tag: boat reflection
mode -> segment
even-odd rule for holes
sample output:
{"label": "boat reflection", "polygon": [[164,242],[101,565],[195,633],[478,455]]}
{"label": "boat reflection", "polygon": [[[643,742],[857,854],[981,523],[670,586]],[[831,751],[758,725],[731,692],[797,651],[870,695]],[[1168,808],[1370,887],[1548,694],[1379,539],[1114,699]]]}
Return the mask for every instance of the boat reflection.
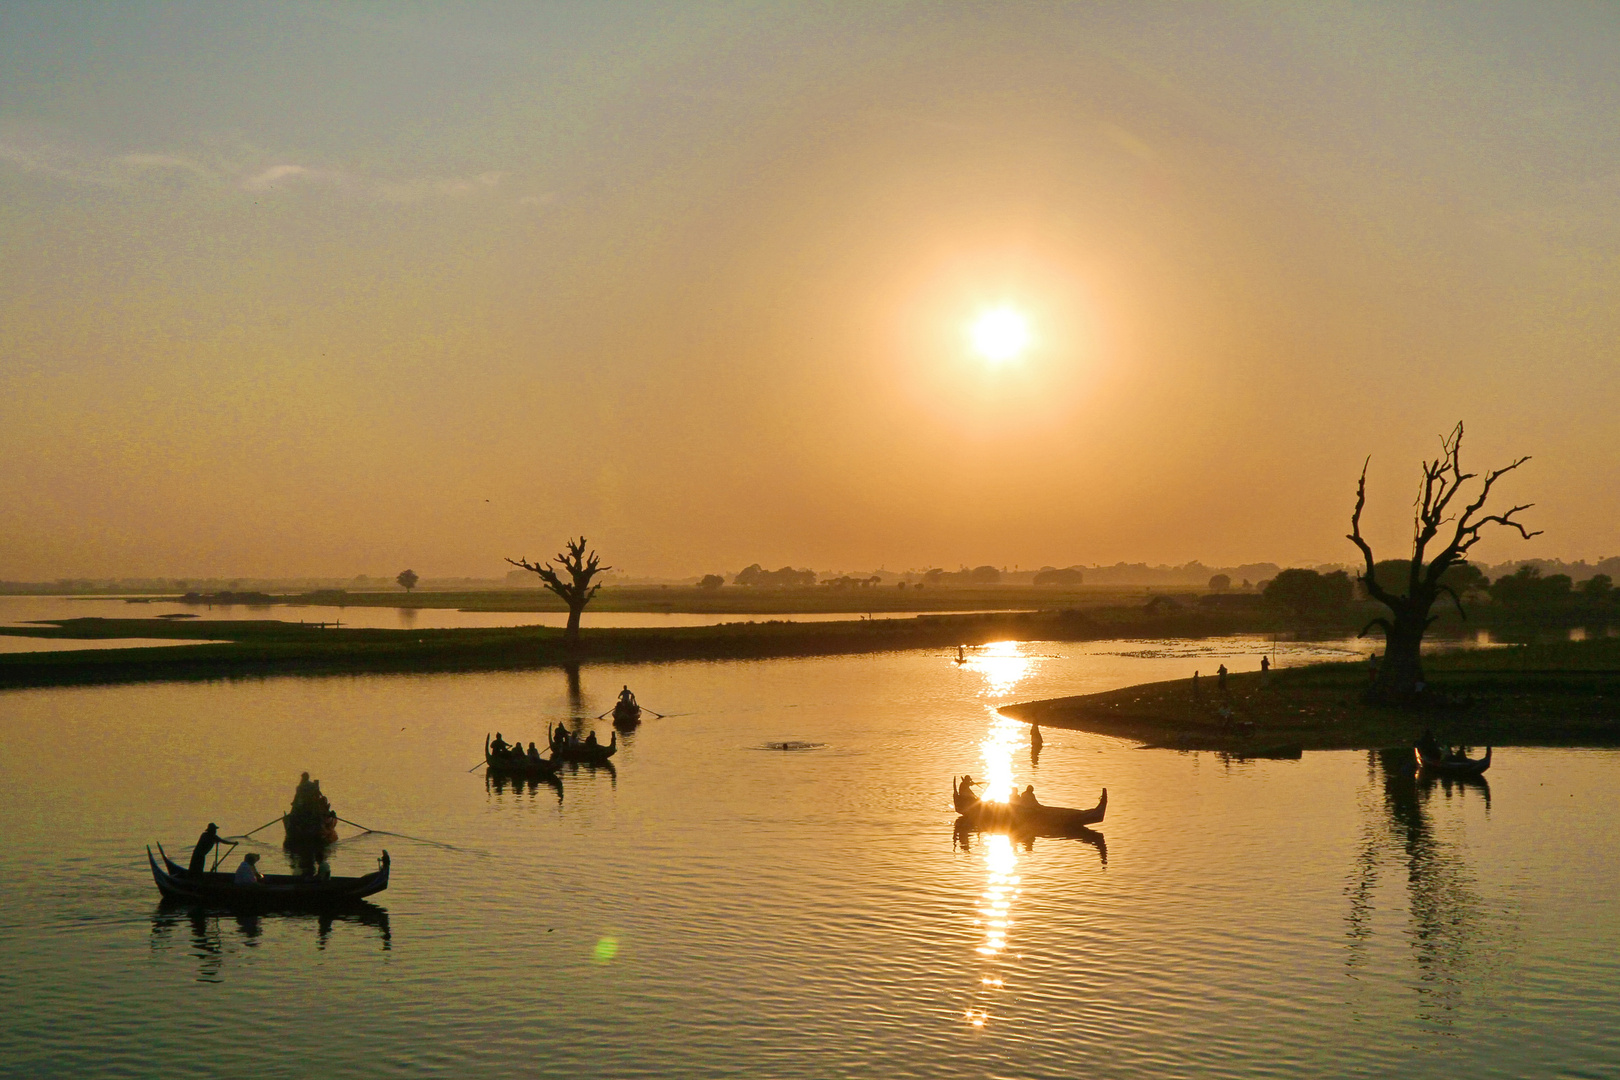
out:
{"label": "boat reflection", "polygon": [[[383,950],[391,950],[391,930],[388,910],[365,900],[350,902],[334,908],[303,912],[249,912],[195,905],[183,901],[166,899],[158,903],[151,916],[151,947],[156,951],[168,948],[172,935],[184,925],[188,929],[191,954],[199,963],[198,981],[220,982],[225,959],[239,946],[243,948],[258,948],[267,923],[290,924],[314,924],[317,949],[325,950],[335,927],[346,924],[376,929]],[[236,934],[227,937],[227,927],[234,924]]]}
{"label": "boat reflection", "polygon": [[1415,779],[1418,788],[1427,795],[1437,789],[1441,791],[1445,799],[1462,798],[1471,793],[1479,795],[1483,800],[1485,810],[1489,812],[1491,805],[1491,791],[1488,779],[1482,775],[1457,777],[1451,776],[1437,776],[1425,770],[1418,770]]}
{"label": "boat reflection", "polygon": [[558,774],[566,773],[571,776],[576,776],[583,772],[588,774],[603,773],[609,777],[612,786],[616,789],[617,772],[614,764],[610,761],[605,760],[596,762],[584,761],[570,761],[562,763]]}
{"label": "boat reflection", "polygon": [[1107,867],[1107,843],[1104,835],[1083,826],[1078,826],[1068,830],[1047,832],[1027,831],[1016,829],[999,830],[991,829],[975,829],[966,818],[959,817],[953,827],[953,844],[964,851],[972,851],[973,838],[977,835],[982,839],[998,836],[1006,836],[1016,845],[1021,845],[1026,852],[1034,852],[1035,839],[1075,840],[1097,849],[1103,867]]}
{"label": "boat reflection", "polygon": [[505,795],[509,788],[514,795],[527,795],[532,798],[542,787],[555,794],[557,801],[561,804],[563,797],[563,786],[559,777],[554,775],[542,777],[521,775],[498,772],[486,772],[486,789],[496,795]]}
{"label": "boat reflection", "polygon": [[1491,966],[1502,944],[1487,929],[1489,914],[1477,887],[1465,844],[1437,832],[1430,803],[1437,789],[1447,801],[1480,794],[1489,808],[1490,788],[1481,776],[1466,780],[1419,777],[1410,748],[1368,752],[1368,776],[1375,794],[1364,802],[1365,819],[1354,871],[1346,891],[1350,904],[1346,934],[1349,939],[1346,964],[1352,973],[1371,962],[1381,871],[1392,861],[1399,869],[1405,885],[1408,926],[1404,933],[1415,969],[1416,1015],[1420,1021],[1441,1029],[1450,1028],[1473,969]]}

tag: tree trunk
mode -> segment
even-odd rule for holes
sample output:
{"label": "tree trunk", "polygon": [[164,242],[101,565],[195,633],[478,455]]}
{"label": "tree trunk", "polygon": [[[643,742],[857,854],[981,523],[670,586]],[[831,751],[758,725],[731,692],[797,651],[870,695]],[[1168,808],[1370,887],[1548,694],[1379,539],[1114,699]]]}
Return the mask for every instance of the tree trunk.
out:
{"label": "tree trunk", "polygon": [[1424,681],[1420,650],[1422,641],[1429,622],[1426,611],[1422,614],[1409,610],[1405,612],[1395,612],[1386,629],[1386,648],[1372,689],[1375,699],[1390,701],[1402,701],[1410,699],[1417,692],[1418,684]]}
{"label": "tree trunk", "polygon": [[570,646],[576,645],[578,641],[580,624],[583,608],[583,604],[575,606],[570,604],[568,621],[565,630],[565,643]]}

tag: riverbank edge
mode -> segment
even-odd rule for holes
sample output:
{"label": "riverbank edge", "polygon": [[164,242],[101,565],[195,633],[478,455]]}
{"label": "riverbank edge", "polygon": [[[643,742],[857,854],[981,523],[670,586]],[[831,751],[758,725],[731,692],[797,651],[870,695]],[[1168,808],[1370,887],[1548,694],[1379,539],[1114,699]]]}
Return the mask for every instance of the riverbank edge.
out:
{"label": "riverbank edge", "polygon": [[1190,679],[1143,684],[1105,692],[1017,703],[1001,707],[999,712],[1023,722],[1138,741],[1145,748],[1216,751],[1236,757],[1285,755],[1289,750],[1375,750],[1411,745],[1426,727],[1443,742],[1476,746],[1620,747],[1620,657],[1612,644],[1602,642],[1520,647],[1480,653],[1442,653],[1426,660],[1432,703],[1419,707],[1376,705],[1361,700],[1368,681],[1365,663],[1347,661],[1329,662],[1270,672],[1231,675],[1224,693],[1207,677],[1196,692]]}
{"label": "riverbank edge", "polygon": [[1140,609],[1094,609],[1079,611],[922,615],[914,618],[802,623],[779,621],[725,623],[708,627],[582,629],[577,647],[569,648],[560,629],[545,627],[466,628],[423,630],[327,628],[276,621],[169,621],[157,619],[75,619],[51,621],[36,627],[0,627],[5,635],[73,639],[157,638],[227,640],[227,644],[0,654],[0,690],[160,681],[180,681],[284,675],[386,674],[524,670],[589,664],[737,660],[846,655],[979,645],[1000,641],[1206,638],[1255,632],[1252,620],[1242,614],[1195,612],[1144,613]]}

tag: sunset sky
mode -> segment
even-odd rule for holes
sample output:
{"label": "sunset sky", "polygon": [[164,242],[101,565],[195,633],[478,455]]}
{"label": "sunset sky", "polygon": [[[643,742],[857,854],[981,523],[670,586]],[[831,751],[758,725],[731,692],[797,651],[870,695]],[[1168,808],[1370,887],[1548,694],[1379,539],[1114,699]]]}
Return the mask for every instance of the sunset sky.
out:
{"label": "sunset sky", "polygon": [[[0,579],[154,575],[500,575],[503,555],[544,557],[582,530],[615,566],[639,574],[692,574],[752,564],[847,568],[1147,562],[1350,561],[1346,522],[1363,457],[1372,453],[1371,536],[1393,557],[1408,534],[1418,461],[1458,419],[1468,424],[1465,464],[1535,457],[1502,488],[1544,537],[1482,543],[1483,560],[1620,554],[1620,8],[1613,5],[1115,4],[9,4],[0,20]],[[1028,348],[997,359],[975,349],[975,319],[997,309],[1021,318]]]}

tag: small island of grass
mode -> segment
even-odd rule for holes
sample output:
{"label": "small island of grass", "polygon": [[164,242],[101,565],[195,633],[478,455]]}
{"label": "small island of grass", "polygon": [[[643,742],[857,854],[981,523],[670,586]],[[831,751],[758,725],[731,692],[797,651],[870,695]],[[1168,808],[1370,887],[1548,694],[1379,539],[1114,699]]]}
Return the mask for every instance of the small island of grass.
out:
{"label": "small island of grass", "polygon": [[1400,706],[1365,701],[1370,680],[1365,662],[1333,662],[1229,677],[1224,693],[1206,676],[1196,692],[1190,678],[1135,686],[1107,692],[1003,706],[1002,713],[1029,723],[1134,739],[1148,746],[1259,755],[1282,749],[1377,749],[1409,744],[1426,727],[1444,741],[1471,745],[1620,746],[1620,639],[1602,639],[1437,653],[1425,658],[1426,686],[1418,701]]}

